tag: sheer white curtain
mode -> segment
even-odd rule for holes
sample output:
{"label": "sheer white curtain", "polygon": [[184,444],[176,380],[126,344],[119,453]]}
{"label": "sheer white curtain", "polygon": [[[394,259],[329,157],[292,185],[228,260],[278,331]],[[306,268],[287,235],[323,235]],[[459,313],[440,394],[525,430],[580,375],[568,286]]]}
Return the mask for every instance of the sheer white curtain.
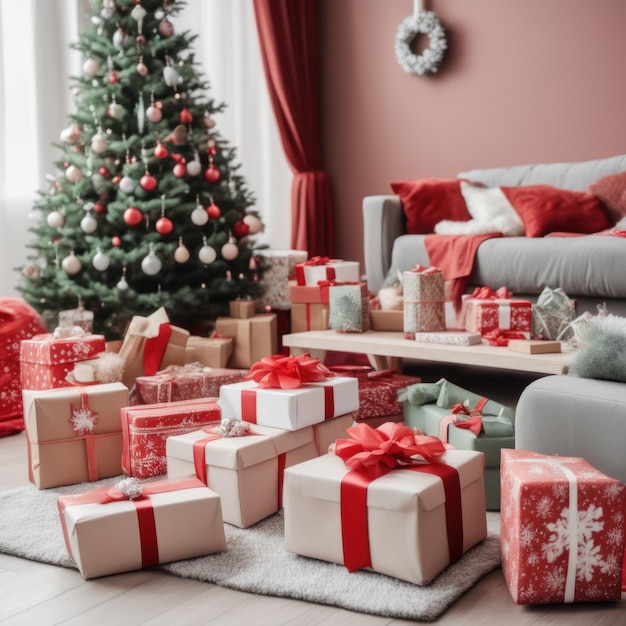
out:
{"label": "sheer white curtain", "polygon": [[[54,161],[60,154],[52,144],[58,141],[72,107],[69,76],[79,74],[82,63],[78,53],[68,48],[86,24],[87,0],[0,0],[0,243],[0,297],[15,295],[16,275],[13,268],[26,262],[26,245],[30,238],[31,210],[39,189],[45,188],[45,175],[54,171]],[[268,97],[259,51],[252,0],[189,0],[184,10],[173,22],[177,31],[188,30],[199,36],[192,45],[200,71],[206,75],[211,86],[210,97],[227,104],[227,110],[215,118],[223,137],[236,149],[242,167],[240,171],[257,200],[256,207],[260,212],[267,228],[257,239],[275,248],[288,248],[290,237],[290,189],[292,173],[284,157]]]}

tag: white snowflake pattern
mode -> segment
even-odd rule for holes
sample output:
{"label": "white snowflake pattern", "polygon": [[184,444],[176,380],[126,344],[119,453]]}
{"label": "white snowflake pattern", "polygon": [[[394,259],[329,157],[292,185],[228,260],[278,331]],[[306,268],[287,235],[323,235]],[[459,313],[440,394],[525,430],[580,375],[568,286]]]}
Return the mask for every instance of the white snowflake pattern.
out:
{"label": "white snowflake pattern", "polygon": [[543,496],[538,499],[536,506],[536,512],[539,517],[544,518],[548,517],[551,514],[552,510],[553,503],[552,499],[547,496]]}
{"label": "white snowflake pattern", "polygon": [[88,342],[79,340],[74,343],[73,348],[73,355],[80,360],[85,360],[89,358],[92,354],[93,350],[91,344]]}
{"label": "white snowflake pattern", "polygon": [[565,585],[566,581],[566,576],[563,568],[560,567],[550,570],[544,580],[546,587],[552,592],[556,592],[560,590]]}
{"label": "white snowflake pattern", "polygon": [[562,482],[558,482],[553,484],[552,488],[552,492],[555,499],[564,499],[568,497],[569,493],[569,487],[567,483]]}
{"label": "white snowflake pattern", "polygon": [[524,547],[528,547],[532,545],[535,538],[536,533],[531,524],[522,528],[520,534],[520,545]]}
{"label": "white snowflake pattern", "polygon": [[612,482],[605,488],[605,494],[606,498],[610,500],[614,500],[622,497],[625,488],[624,484],[616,482]]}
{"label": "white snowflake pattern", "polygon": [[97,413],[92,411],[88,408],[84,407],[74,408],[72,405],[72,411],[70,421],[73,429],[81,436],[87,432],[91,433],[94,429],[97,421]]}

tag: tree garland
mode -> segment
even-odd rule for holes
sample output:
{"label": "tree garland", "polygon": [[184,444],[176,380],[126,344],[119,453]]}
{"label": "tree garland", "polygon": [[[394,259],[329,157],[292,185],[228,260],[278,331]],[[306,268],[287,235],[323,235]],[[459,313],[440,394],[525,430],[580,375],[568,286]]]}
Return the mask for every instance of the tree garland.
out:
{"label": "tree garland", "polygon": [[[415,15],[405,18],[399,25],[395,41],[395,51],[398,62],[407,73],[415,73],[421,76],[431,73],[436,73],[443,59],[447,46],[445,32],[435,13],[431,11],[416,10]],[[429,46],[419,55],[414,54],[411,49],[411,43],[418,34],[423,34],[429,37]]]}

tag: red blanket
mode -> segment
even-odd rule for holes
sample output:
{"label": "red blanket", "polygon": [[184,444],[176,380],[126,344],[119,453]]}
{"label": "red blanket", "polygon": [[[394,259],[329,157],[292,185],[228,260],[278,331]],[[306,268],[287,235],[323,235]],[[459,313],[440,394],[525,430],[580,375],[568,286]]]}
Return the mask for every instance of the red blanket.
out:
{"label": "red blanket", "polygon": [[446,298],[452,301],[457,312],[460,310],[462,296],[468,283],[472,272],[475,256],[479,245],[488,238],[501,237],[502,233],[494,232],[477,235],[450,235],[428,234],[425,238],[425,245],[430,264],[442,270],[446,284]]}

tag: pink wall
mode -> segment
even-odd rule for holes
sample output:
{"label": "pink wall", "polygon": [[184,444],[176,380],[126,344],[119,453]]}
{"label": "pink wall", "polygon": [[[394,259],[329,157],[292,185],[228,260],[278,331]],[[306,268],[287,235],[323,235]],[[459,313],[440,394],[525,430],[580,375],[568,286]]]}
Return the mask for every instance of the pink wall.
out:
{"label": "pink wall", "polygon": [[322,118],[324,166],[331,175],[335,208],[335,255],[362,261],[362,198],[367,195],[390,193],[389,182],[394,179],[453,176],[466,169],[543,162],[584,160],[626,153],[626,2],[619,0],[425,0],[424,7],[435,12],[446,30],[449,50],[437,75],[425,77],[405,73],[396,60],[393,43],[399,23],[413,12],[413,0],[320,0]]}

